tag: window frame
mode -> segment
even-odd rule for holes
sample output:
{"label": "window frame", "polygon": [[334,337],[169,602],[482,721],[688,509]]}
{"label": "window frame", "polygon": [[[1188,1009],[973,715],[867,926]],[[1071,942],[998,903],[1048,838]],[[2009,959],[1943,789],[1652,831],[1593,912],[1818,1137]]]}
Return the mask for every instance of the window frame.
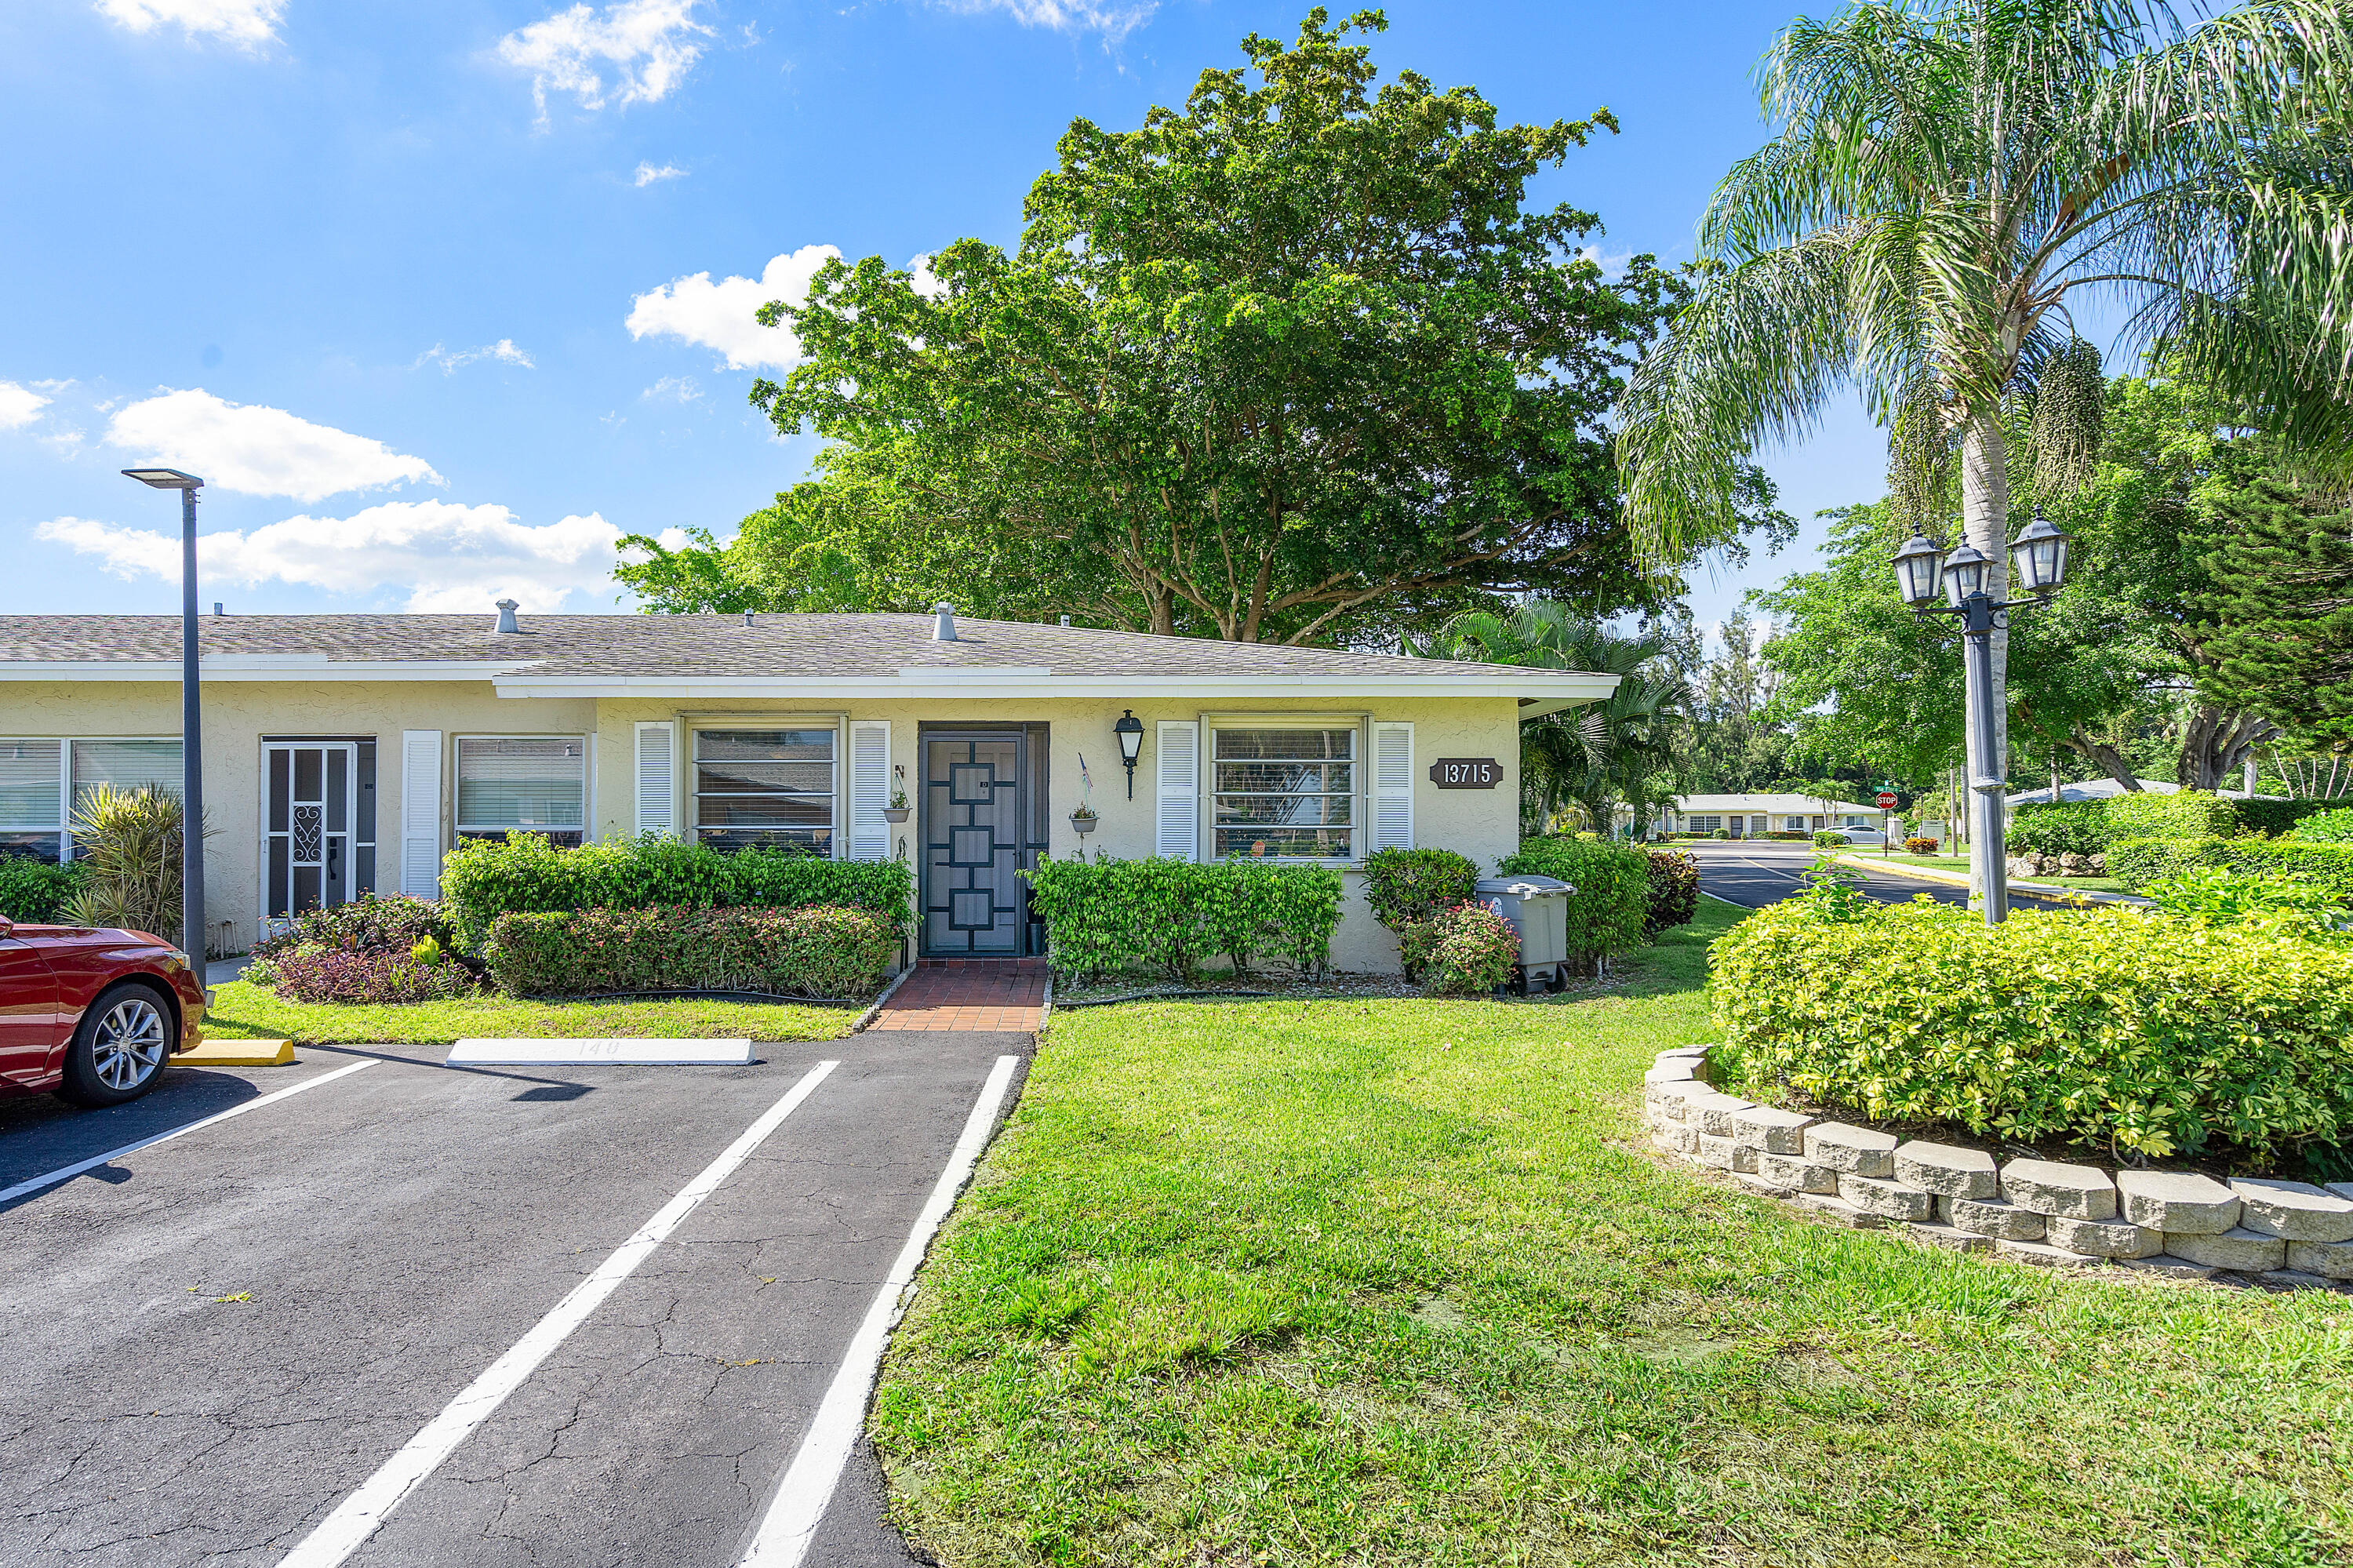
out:
{"label": "window frame", "polygon": [[700,819],[703,792],[699,789],[700,739],[704,733],[799,731],[826,731],[832,736],[826,842],[823,849],[809,851],[832,861],[847,858],[849,832],[843,814],[847,782],[844,772],[848,745],[848,718],[839,713],[811,715],[717,715],[686,720],[681,762],[684,827],[686,842],[702,843],[704,827]]}
{"label": "window frame", "polygon": [[[1199,860],[1206,864],[1236,858],[1256,863],[1316,865],[1345,869],[1362,866],[1372,827],[1372,715],[1368,713],[1204,713],[1198,719],[1204,734],[1200,753],[1201,771],[1197,782],[1199,800]],[[1338,856],[1286,854],[1222,855],[1218,853],[1218,735],[1222,730],[1354,731],[1354,753],[1346,761],[1353,770],[1349,798],[1351,820],[1346,828],[1350,853]],[[1332,798],[1334,792],[1325,791],[1318,798]]]}
{"label": "window frame", "polygon": [[[555,842],[557,835],[576,834],[577,844],[559,847],[582,847],[594,841],[596,763],[594,734],[573,732],[453,732],[449,736],[448,769],[449,844],[461,844],[475,837],[537,832]],[[463,820],[463,756],[469,741],[574,741],[581,744],[581,823],[576,828],[543,824],[491,825],[469,823]]]}
{"label": "window frame", "polygon": [[[66,864],[78,858],[71,830],[76,795],[74,748],[83,745],[137,743],[183,745],[182,736],[149,734],[125,735],[90,734],[78,736],[25,735],[0,736],[0,746],[27,743],[54,744],[58,747],[58,819],[56,829],[55,860],[48,863]],[[45,833],[47,829],[0,829],[11,836],[26,833]],[[181,784],[175,780],[168,786],[176,796]],[[185,767],[185,750],[180,766]]]}

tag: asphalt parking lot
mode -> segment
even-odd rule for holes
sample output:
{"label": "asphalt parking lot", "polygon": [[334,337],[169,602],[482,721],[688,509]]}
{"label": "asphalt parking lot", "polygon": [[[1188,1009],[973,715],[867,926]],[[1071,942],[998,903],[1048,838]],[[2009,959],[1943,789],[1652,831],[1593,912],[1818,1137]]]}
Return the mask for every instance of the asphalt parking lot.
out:
{"label": "asphalt parking lot", "polygon": [[[1803,874],[1820,853],[1808,843],[1770,841],[1699,841],[1665,845],[1691,855],[1699,863],[1702,891],[1745,907],[1758,908],[1804,891]],[[1879,902],[1902,903],[1924,895],[1938,902],[1967,906],[1968,896],[1967,887],[1891,872],[1863,870],[1849,865],[1862,880],[1863,893]],[[2012,889],[2009,906],[2014,909],[2045,909],[2063,906],[2061,900]]]}
{"label": "asphalt parking lot", "polygon": [[19,1568],[69,1564],[881,1564],[912,1561],[879,1520],[878,1478],[862,1449],[863,1356],[877,1351],[923,1234],[1017,1092],[1029,1035],[866,1033],[844,1040],[763,1047],[752,1067],[448,1068],[440,1056],[305,1048],[299,1066],[247,1072],[177,1069],[146,1099],[106,1112],[75,1111],[44,1097],[0,1103],[0,1191],[227,1109],[232,1115],[0,1203],[0,1562]]}

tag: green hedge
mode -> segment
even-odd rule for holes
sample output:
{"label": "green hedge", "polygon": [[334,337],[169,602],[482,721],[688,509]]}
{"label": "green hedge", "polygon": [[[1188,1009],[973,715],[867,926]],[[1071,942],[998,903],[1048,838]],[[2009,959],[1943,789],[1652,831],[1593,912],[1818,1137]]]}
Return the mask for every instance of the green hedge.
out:
{"label": "green hedge", "polygon": [[2010,853],[2053,855],[2070,853],[2087,855],[2104,853],[2115,836],[2103,801],[2021,806],[2010,825],[2005,842]]}
{"label": "green hedge", "polygon": [[2306,842],[2296,840],[2205,837],[2189,839],[2142,838],[2116,841],[2107,851],[2107,871],[2128,889],[2137,893],[2158,879],[2203,866],[2222,867],[2245,873],[2274,874],[2353,896],[2353,843]]}
{"label": "green hedge", "polygon": [[1699,868],[1691,857],[1677,852],[1646,851],[1646,900],[1644,940],[1654,941],[1660,931],[1690,923],[1695,916],[1699,891]]}
{"label": "green hedge", "polygon": [[59,865],[20,855],[0,854],[0,916],[16,922],[40,924],[56,922],[65,916],[67,905],[86,886],[86,863],[79,861]]}
{"label": "green hedge", "polygon": [[675,906],[502,914],[495,919],[484,957],[492,980],[512,996],[553,997],[668,991],[748,991],[785,996],[858,999],[879,990],[896,960],[901,933],[892,919],[870,910],[835,906]]}
{"label": "green hedge", "polygon": [[2240,803],[2211,793],[2186,790],[2172,794],[2132,792],[2096,801],[2026,804],[2019,808],[2010,826],[2006,842],[2011,850],[2042,853],[2105,853],[2112,842],[2127,838],[2229,836],[2241,831]]}
{"label": "green hedge", "polygon": [[1630,950],[1643,942],[1649,908],[1650,855],[1638,846],[1556,836],[1525,839],[1516,853],[1499,863],[1499,874],[1552,875],[1570,884],[1574,891],[1567,901],[1567,948],[1570,959],[1582,964]]}
{"label": "green hedge", "polygon": [[1409,850],[1391,848],[1372,853],[1364,863],[1364,896],[1377,922],[1393,932],[1433,918],[1440,911],[1472,900],[1479,875],[1476,863],[1456,852],[1430,848]]}
{"label": "green hedge", "polygon": [[1725,1084],[1769,1100],[1795,1095],[1878,1120],[1957,1123],[1982,1136],[2063,1137],[2162,1156],[2227,1143],[2262,1156],[2338,1141],[2353,1132],[2353,947],[2125,909],[2015,914],[1995,927],[1954,906],[1920,903],[1871,907],[1860,919],[1834,923],[1788,903],[1750,916],[1714,945],[1714,1012],[1726,1041],[1715,1058]]}
{"label": "green hedge", "polygon": [[1339,920],[1343,883],[1338,870],[1315,865],[1272,865],[1240,859],[1199,864],[1168,859],[1059,861],[1042,855],[1029,878],[1033,909],[1047,924],[1051,968],[1061,977],[1092,977],[1137,965],[1155,967],[1182,980],[1195,978],[1206,959],[1221,954],[1246,973],[1262,954],[1275,953],[1305,975],[1328,968],[1331,938]]}
{"label": "green hedge", "polygon": [[[2339,843],[2353,842],[2353,806],[2307,813],[2296,821],[2291,831],[2295,842]],[[2298,804],[2327,805],[2328,801],[2296,802]]]}
{"label": "green hedge", "polygon": [[840,861],[759,848],[727,853],[657,835],[559,850],[538,834],[515,834],[503,841],[466,841],[445,859],[440,885],[462,943],[479,948],[501,915],[682,906],[794,907],[827,906],[860,908],[880,916],[901,936],[913,929],[913,881],[910,864],[897,861]]}
{"label": "green hedge", "polygon": [[2338,796],[2330,798],[2275,799],[2255,799],[2234,802],[2240,826],[2250,832],[2276,836],[2293,832],[2302,838],[2304,826],[2312,818],[2328,813],[2347,818],[2346,836],[2353,836],[2353,796]]}

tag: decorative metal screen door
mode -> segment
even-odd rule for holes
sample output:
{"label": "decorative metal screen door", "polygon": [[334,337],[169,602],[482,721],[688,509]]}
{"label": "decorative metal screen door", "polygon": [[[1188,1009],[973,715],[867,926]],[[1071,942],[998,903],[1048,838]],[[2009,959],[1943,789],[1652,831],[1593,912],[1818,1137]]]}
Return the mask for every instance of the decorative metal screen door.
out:
{"label": "decorative metal screen door", "polygon": [[924,736],[925,786],[923,815],[923,952],[934,957],[1013,957],[1023,951],[1026,923],[1024,887],[1018,876],[1024,853],[1022,768],[1025,736],[1017,730],[1005,733],[934,734]]}
{"label": "decorative metal screen door", "polygon": [[267,748],[268,792],[264,850],[265,875],[264,918],[281,919],[323,906],[340,906],[354,898],[353,831],[356,815],[356,747],[348,743],[271,744]]}

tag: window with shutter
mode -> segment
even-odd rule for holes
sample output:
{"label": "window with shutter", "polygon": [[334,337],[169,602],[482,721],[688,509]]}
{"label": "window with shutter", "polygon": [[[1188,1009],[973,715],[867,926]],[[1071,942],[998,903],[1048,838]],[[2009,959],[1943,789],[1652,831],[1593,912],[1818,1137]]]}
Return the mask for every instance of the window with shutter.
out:
{"label": "window with shutter", "polygon": [[643,721],[635,726],[636,755],[636,832],[639,834],[656,833],[677,836],[675,746],[675,726],[670,721]]}
{"label": "window with shutter", "polygon": [[1160,857],[1190,861],[1197,860],[1199,832],[1198,746],[1200,726],[1197,721],[1159,721],[1155,767],[1157,784],[1157,817],[1155,853]]}
{"label": "window with shutter", "polygon": [[401,808],[401,891],[429,899],[438,899],[442,845],[440,821],[442,769],[442,731],[405,731],[403,735]]}
{"label": "window with shutter", "polygon": [[855,722],[850,725],[850,805],[849,859],[878,861],[890,857],[889,824],[882,814],[890,800],[890,753],[891,726],[886,722]]}
{"label": "window with shutter", "polygon": [[1414,745],[1412,723],[1375,723],[1374,727],[1374,757],[1372,850],[1413,848]]}

